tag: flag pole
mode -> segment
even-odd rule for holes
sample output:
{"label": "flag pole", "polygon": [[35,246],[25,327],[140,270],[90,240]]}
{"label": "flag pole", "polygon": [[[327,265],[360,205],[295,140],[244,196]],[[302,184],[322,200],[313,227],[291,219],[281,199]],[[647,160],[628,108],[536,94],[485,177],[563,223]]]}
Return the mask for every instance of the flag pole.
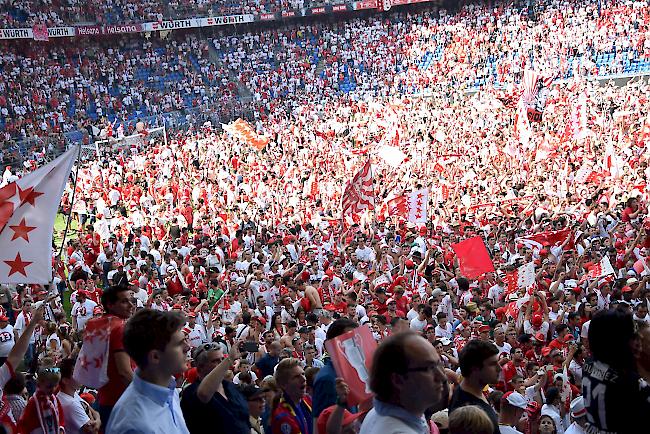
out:
{"label": "flag pole", "polygon": [[57,257],[61,257],[65,244],[66,239],[70,224],[74,202],[76,194],[76,188],[80,163],[81,145],[77,145],[78,149],[76,160],[76,166],[74,179],[73,184],[73,191],[71,199],[70,207],[66,224],[64,231],[63,236]]}

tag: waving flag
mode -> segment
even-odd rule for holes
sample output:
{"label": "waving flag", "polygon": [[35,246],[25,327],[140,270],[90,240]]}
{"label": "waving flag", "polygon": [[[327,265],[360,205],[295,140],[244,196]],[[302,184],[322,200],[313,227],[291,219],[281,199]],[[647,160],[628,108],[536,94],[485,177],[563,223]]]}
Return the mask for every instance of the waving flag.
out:
{"label": "waving flag", "polygon": [[506,274],[504,281],[508,284],[505,293],[506,296],[516,291],[521,288],[527,288],[531,286],[535,283],[535,267],[534,262],[529,262],[529,263],[522,265],[512,272]]}
{"label": "waving flag", "polygon": [[579,282],[581,285],[585,281],[589,279],[599,279],[611,275],[615,275],[615,272],[607,256],[604,256],[599,263],[594,265],[589,269],[588,273],[581,278]]}
{"label": "waving flag", "polygon": [[257,134],[247,121],[239,118],[237,120],[228,124],[222,124],[223,129],[241,141],[250,145],[258,150],[261,150],[265,148],[269,142],[269,138],[265,136]]}
{"label": "waving flag", "polygon": [[409,194],[408,199],[408,221],[414,223],[426,223],[428,216],[427,210],[429,197],[429,192],[427,188],[415,191]]}
{"label": "waving flag", "polygon": [[29,284],[49,284],[52,279],[52,242],[54,222],[62,194],[79,149],[75,146],[52,162],[0,189],[0,263],[0,283]]}
{"label": "waving flag", "polygon": [[[565,242],[567,238],[572,236],[572,232],[570,228],[562,229],[563,230],[542,232],[522,237],[515,238],[516,242],[524,244],[528,248],[541,250],[544,246],[558,246]],[[567,249],[573,249],[573,240],[566,244]]]}
{"label": "waving flag", "polygon": [[485,273],[495,271],[494,266],[482,238],[478,236],[450,245],[458,258],[461,274],[470,279],[474,279]]}
{"label": "waving flag", "polygon": [[374,208],[375,204],[374,189],[370,160],[368,160],[361,169],[352,179],[347,185],[344,190],[342,198],[342,208],[343,216],[350,214],[358,214],[365,210]]}

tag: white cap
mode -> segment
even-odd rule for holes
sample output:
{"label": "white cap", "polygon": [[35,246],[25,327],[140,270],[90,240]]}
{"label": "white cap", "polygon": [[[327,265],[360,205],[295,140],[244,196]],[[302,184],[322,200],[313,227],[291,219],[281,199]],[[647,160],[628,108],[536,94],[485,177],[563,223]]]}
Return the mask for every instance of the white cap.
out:
{"label": "white cap", "polygon": [[518,392],[512,391],[514,392],[509,392],[503,395],[502,399],[504,399],[511,405],[522,409],[526,409],[527,405],[527,401],[526,401],[525,397]]}
{"label": "white cap", "polygon": [[584,416],[587,412],[584,404],[584,400],[582,396],[577,397],[571,401],[570,406],[571,416],[574,418],[578,418]]}
{"label": "white cap", "polygon": [[439,341],[441,342],[443,346],[446,346],[451,344],[452,342],[451,340],[445,337],[442,337]]}

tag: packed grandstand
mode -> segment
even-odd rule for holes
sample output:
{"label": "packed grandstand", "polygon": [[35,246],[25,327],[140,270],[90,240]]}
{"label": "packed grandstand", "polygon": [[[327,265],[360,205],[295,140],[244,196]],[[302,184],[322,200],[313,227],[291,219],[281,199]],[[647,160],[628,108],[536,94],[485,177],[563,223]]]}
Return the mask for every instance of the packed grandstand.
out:
{"label": "packed grandstand", "polygon": [[[0,160],[4,169],[0,191],[0,254],[1,285],[30,270],[11,249],[18,237],[29,242],[29,220],[14,224],[7,207],[39,207],[37,188],[26,190],[20,180],[80,147],[79,158],[63,191],[53,236],[51,284],[6,284],[0,291],[0,382],[3,386],[0,421],[8,432],[206,432],[274,434],[491,432],[512,433],[644,432],[650,403],[650,246],[648,210],[650,166],[650,4],[646,1],[594,0],[497,2],[194,0],[137,1],[20,0],[0,3]],[[386,400],[378,381],[394,377],[373,365],[344,371],[333,343],[355,328],[367,328],[378,354],[410,330],[431,342],[440,372],[416,367],[447,393],[433,399],[423,389],[424,411],[412,412],[404,395]],[[92,335],[104,326],[108,331],[104,357],[90,376],[77,375],[93,346]],[[181,330],[183,369],[154,361]],[[148,385],[156,375],[173,380],[169,399],[154,407],[163,392]],[[297,395],[284,370],[300,369],[304,390]],[[478,373],[476,357],[494,360],[494,376]],[[376,423],[378,417],[401,421],[407,431]],[[366,367],[371,378],[365,389],[354,386]]]}

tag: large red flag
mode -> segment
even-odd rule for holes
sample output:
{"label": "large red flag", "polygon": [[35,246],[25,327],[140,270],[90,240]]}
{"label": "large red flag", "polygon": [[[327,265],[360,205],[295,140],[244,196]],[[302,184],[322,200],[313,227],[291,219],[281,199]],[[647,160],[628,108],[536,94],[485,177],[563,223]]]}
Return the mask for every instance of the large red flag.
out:
{"label": "large red flag", "polygon": [[456,244],[450,245],[458,258],[461,272],[463,276],[470,279],[474,279],[487,272],[494,272],[495,269],[486,247],[481,237],[477,236],[462,241]]}
{"label": "large red flag", "polygon": [[75,146],[52,162],[30,173],[0,190],[0,263],[0,283],[47,284],[52,281],[52,240],[54,223],[60,200],[74,162],[78,153],[78,147]]}

